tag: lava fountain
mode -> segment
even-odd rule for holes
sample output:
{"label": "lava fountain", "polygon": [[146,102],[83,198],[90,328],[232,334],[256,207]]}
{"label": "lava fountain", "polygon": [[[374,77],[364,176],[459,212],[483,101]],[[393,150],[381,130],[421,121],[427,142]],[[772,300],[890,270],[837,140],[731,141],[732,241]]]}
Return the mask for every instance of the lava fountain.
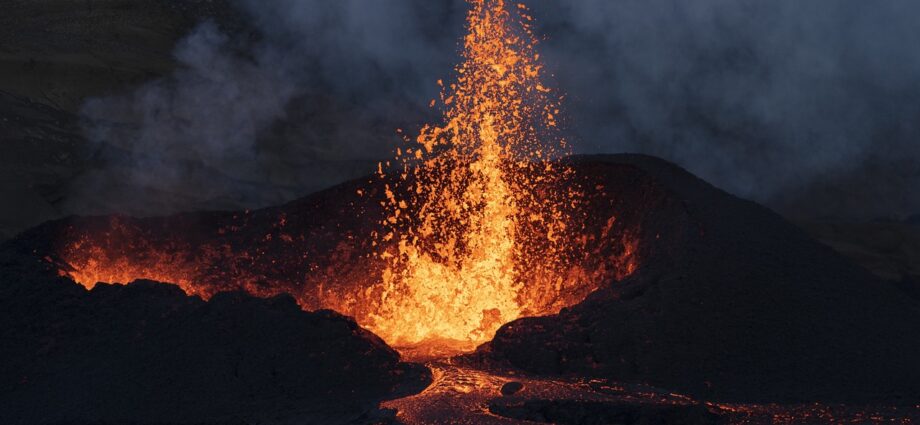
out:
{"label": "lava fountain", "polygon": [[410,147],[398,151],[397,165],[379,174],[398,173],[397,188],[386,187],[388,216],[382,223],[384,230],[376,235],[382,242],[398,241],[378,253],[389,262],[383,277],[382,303],[367,326],[397,345],[414,345],[429,340],[468,348],[490,339],[500,325],[524,315],[547,311],[552,303],[540,295],[563,291],[565,262],[570,257],[561,235],[566,232],[569,212],[582,199],[574,184],[565,184],[572,171],[554,161],[566,150],[565,142],[557,133],[558,98],[540,81],[543,73],[530,25],[532,19],[521,4],[514,12],[501,0],[471,0],[461,64],[456,69],[456,82],[442,86],[443,124],[425,126]]}
{"label": "lava fountain", "polygon": [[220,291],[238,290],[262,297],[290,294],[305,309],[332,309],[351,317],[412,358],[465,352],[490,339],[501,325],[519,317],[552,314],[583,299],[602,284],[631,274],[637,265],[638,215],[618,220],[612,212],[623,206],[604,190],[606,178],[575,171],[570,162],[558,161],[568,150],[558,128],[559,96],[546,86],[527,9],[498,0],[469,0],[468,27],[454,81],[442,86],[440,100],[443,116],[440,124],[424,126],[416,138],[407,138],[393,160],[381,165],[370,179],[345,183],[282,206],[242,212],[199,212],[157,218],[103,217],[73,218],[49,224],[55,242],[46,251],[34,250],[34,254],[53,264],[60,274],[90,289],[99,282],[128,283],[141,278],[178,284],[186,293],[207,298]]}

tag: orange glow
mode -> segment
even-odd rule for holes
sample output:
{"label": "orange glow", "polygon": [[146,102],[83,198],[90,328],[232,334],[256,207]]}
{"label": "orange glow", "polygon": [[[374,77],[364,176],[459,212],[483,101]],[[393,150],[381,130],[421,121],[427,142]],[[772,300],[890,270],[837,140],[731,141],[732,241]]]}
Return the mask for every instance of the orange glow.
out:
{"label": "orange glow", "polygon": [[[542,70],[525,8],[520,4],[517,11],[510,11],[503,0],[470,0],[462,63],[456,68],[456,82],[444,87],[440,101],[444,108],[442,125],[424,127],[412,147],[397,152],[401,166],[389,173],[400,173],[399,187],[385,192],[390,213],[379,236],[382,247],[393,238],[397,243],[379,254],[390,261],[383,277],[382,305],[366,325],[395,345],[413,345],[435,339],[469,349],[490,339],[499,326],[524,315],[551,313],[571,302],[564,272],[570,252],[563,242],[569,210],[582,199],[577,190],[562,191],[572,170],[552,162],[565,152],[565,141],[555,136],[559,109],[551,90],[541,83]],[[403,199],[394,193],[408,194]]]}
{"label": "orange glow", "polygon": [[[468,29],[454,82],[442,85],[443,123],[423,127],[418,136],[396,151],[396,161],[379,164],[376,178],[362,186],[301,204],[238,214],[183,215],[159,219],[81,219],[63,231],[56,255],[60,273],[91,289],[97,282],[128,283],[140,278],[175,283],[187,293],[207,298],[220,291],[241,290],[263,297],[290,293],[304,309],[332,309],[350,316],[410,357],[423,358],[468,351],[491,338],[500,326],[519,317],[552,314],[579,301],[602,284],[628,275],[636,269],[637,229],[625,227],[610,215],[609,195],[593,183],[592,196],[586,197],[572,168],[557,160],[567,152],[566,142],[558,135],[559,97],[541,81],[544,73],[530,28],[531,19],[523,6],[509,7],[504,0],[469,0]],[[321,202],[336,202],[349,196],[333,210]]]}

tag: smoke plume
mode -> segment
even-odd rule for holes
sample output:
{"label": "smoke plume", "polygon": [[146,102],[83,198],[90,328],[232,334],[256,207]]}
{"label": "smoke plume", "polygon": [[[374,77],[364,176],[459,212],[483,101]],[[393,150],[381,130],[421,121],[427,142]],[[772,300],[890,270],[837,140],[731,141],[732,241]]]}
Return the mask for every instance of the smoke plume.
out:
{"label": "smoke plume", "polygon": [[[643,152],[670,159],[727,191],[768,204],[791,215],[856,217],[895,216],[920,211],[920,196],[913,188],[920,184],[920,49],[920,27],[915,24],[920,5],[911,2],[702,0],[582,0],[574,2],[531,0],[526,2],[537,20],[543,58],[565,96],[568,130],[578,152]],[[88,137],[98,144],[107,165],[86,175],[74,199],[89,199],[116,181],[125,189],[106,197],[122,209],[142,196],[167,210],[264,205],[280,202],[369,170],[371,161],[387,157],[400,142],[395,128],[412,129],[437,115],[426,106],[437,93],[436,79],[449,77],[463,30],[464,1],[402,1],[236,0],[231,3],[252,31],[228,31],[211,22],[202,23],[175,47],[177,70],[170,76],[146,84],[127,94],[88,101],[84,109]]]}

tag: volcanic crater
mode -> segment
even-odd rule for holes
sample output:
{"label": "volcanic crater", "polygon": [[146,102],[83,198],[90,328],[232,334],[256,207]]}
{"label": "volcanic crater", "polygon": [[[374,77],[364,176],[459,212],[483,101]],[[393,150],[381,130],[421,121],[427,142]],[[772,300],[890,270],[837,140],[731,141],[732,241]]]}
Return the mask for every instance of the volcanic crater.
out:
{"label": "volcanic crater", "polygon": [[372,174],[275,207],[240,211],[199,211],[159,217],[71,217],[42,224],[0,244],[0,422],[5,423],[540,423],[712,423],[909,421],[920,416],[920,314],[916,291],[878,278],[846,260],[770,210],[722,191],[664,160],[638,154],[574,156],[561,128],[561,96],[547,85],[527,5],[499,0],[469,0],[465,34],[453,81],[439,81],[441,122],[424,126]]}
{"label": "volcanic crater", "polygon": [[[370,231],[368,215],[386,214],[370,196],[382,181],[371,176],[335,187],[279,207],[251,211],[190,213],[158,218],[74,217],[47,223],[22,234],[2,245],[4,357],[4,391],[24,401],[59,382],[71,382],[72,390],[58,395],[69,402],[32,418],[63,418],[68,407],[87,402],[86,418],[113,420],[134,417],[111,407],[130,394],[146,394],[153,382],[169,393],[196,383],[202,388],[177,399],[163,396],[144,399],[149,409],[167,408],[180,416],[152,415],[165,421],[191,417],[213,418],[215,406],[200,402],[209,385],[228,385],[222,398],[243,399],[255,381],[296,371],[298,378],[256,392],[268,399],[280,389],[294,404],[316,405],[316,378],[330,372],[342,391],[363,390],[365,404],[423,389],[431,377],[426,370],[399,364],[399,355],[373,334],[357,326],[374,305],[362,305],[362,295],[382,270],[369,240],[360,236]],[[665,161],[640,155],[574,156],[566,159],[586,193],[579,239],[587,249],[576,268],[596,280],[549,295],[562,300],[561,312],[515,320],[500,327],[494,338],[475,352],[451,360],[474,370],[523,376],[610,380],[666,388],[700,400],[730,403],[890,403],[910,405],[920,394],[920,342],[920,309],[916,300],[891,283],[878,279],[813,240],[771,211],[723,192]],[[457,350],[440,351],[404,349],[410,359],[426,359],[435,372],[443,360],[431,360]],[[186,293],[210,299],[207,303],[160,284],[137,282],[122,287],[94,282],[132,282],[138,278],[177,283]],[[183,367],[147,372],[171,346],[170,361]],[[200,374],[210,369],[217,376],[251,376],[250,380],[219,382]],[[294,323],[317,323],[309,326],[343,326],[341,332],[310,330]],[[19,414],[28,404],[7,404],[0,417]],[[357,323],[333,313],[300,311],[330,308],[357,318]],[[114,372],[96,380],[80,381],[103,370]],[[366,411],[349,403],[338,412]],[[269,359],[270,368],[250,358]]]}

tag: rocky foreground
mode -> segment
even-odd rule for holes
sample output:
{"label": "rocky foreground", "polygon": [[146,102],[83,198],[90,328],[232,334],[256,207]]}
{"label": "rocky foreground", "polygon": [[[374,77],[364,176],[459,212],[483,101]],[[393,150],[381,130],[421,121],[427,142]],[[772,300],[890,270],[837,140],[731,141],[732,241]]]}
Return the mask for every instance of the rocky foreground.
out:
{"label": "rocky foreground", "polygon": [[67,280],[43,277],[41,273],[18,271],[4,257],[0,293],[0,424],[77,423],[348,423],[373,411],[381,400],[421,390],[430,380],[430,372],[420,365],[401,363],[398,354],[349,318],[330,311],[303,312],[288,295],[263,300],[240,293],[221,293],[207,302],[188,296],[176,286],[143,281],[124,286],[99,284],[91,292]]}

